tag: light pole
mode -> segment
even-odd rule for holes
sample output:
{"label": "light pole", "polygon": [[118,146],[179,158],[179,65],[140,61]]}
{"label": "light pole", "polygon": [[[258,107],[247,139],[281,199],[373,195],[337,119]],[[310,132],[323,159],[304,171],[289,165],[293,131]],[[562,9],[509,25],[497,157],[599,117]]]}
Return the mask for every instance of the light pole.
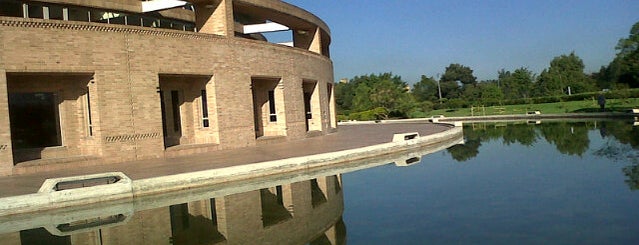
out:
{"label": "light pole", "polygon": [[440,104],[442,104],[442,97],[440,83],[440,75],[438,72],[437,77],[437,83],[438,87],[439,99]]}

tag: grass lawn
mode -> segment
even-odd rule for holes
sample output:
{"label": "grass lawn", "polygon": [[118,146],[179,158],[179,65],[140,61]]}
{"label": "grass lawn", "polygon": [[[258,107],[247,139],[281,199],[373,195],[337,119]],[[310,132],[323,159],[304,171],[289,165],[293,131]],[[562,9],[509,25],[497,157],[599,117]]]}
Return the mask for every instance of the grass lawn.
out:
{"label": "grass lawn", "polygon": [[[469,108],[447,109],[434,110],[429,112],[418,112],[413,114],[413,117],[429,117],[435,115],[443,115],[447,117],[466,116],[501,115],[520,114],[524,114],[528,111],[539,111],[543,114],[576,113],[591,112],[599,112],[599,105],[597,104],[597,100],[584,100],[582,101],[577,101],[550,103],[538,104],[529,104],[479,107]],[[606,102],[606,111],[616,111],[623,112],[633,108],[639,108],[639,98],[631,98],[629,99],[608,99]]]}

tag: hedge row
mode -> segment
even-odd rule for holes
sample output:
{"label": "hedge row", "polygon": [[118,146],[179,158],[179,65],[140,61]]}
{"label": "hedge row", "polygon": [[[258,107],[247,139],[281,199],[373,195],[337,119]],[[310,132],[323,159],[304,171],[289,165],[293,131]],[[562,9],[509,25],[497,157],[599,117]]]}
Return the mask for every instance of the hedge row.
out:
{"label": "hedge row", "polygon": [[506,100],[489,99],[481,101],[468,101],[460,99],[451,99],[442,104],[435,104],[432,109],[440,109],[467,108],[473,105],[482,105],[487,106],[506,105],[529,104],[554,103],[559,102],[577,101],[588,100],[596,100],[599,94],[603,93],[606,99],[616,99],[639,98],[639,89],[626,89],[624,90],[617,90],[604,92],[591,92],[559,96],[552,96]]}

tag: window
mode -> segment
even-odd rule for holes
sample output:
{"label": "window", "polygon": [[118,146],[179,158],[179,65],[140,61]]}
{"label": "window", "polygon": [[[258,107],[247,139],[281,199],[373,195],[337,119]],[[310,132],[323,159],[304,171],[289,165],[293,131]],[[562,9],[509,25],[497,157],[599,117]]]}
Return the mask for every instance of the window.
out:
{"label": "window", "polygon": [[0,4],[0,16],[19,17],[24,17],[23,14],[22,4],[18,2],[9,2],[1,1]]}
{"label": "window", "polygon": [[180,131],[181,126],[180,123],[180,113],[179,94],[177,90],[172,90],[171,93],[172,107],[173,121],[174,131],[176,132]]}
{"label": "window", "polygon": [[271,90],[269,91],[268,92],[269,113],[269,121],[271,122],[275,122],[277,121],[277,117],[275,103],[275,99],[274,92],[275,91]]}
{"label": "window", "polygon": [[64,20],[64,8],[59,6],[50,6],[46,8],[48,16],[48,19],[63,20]]}
{"label": "window", "polygon": [[84,9],[70,8],[68,10],[68,20],[73,21],[88,21],[89,16],[88,11]]}
{"label": "window", "polygon": [[35,93],[9,93],[9,104],[11,136],[14,149],[35,148],[57,146],[61,146],[61,140],[59,120],[59,113],[56,100],[56,94],[51,92],[39,92]]}
{"label": "window", "polygon": [[202,126],[206,128],[209,127],[209,119],[208,112],[207,99],[207,95],[206,90],[201,90],[201,99],[202,117]]}
{"label": "window", "polygon": [[312,93],[306,92],[304,94],[304,104],[306,116],[306,119],[312,119],[311,105],[311,101]]}
{"label": "window", "polygon": [[25,17],[30,18],[40,18],[40,19],[44,18],[44,13],[43,8],[42,6],[32,5],[27,5],[27,14],[29,14]]}
{"label": "window", "polygon": [[92,120],[90,100],[90,91],[89,87],[87,87],[86,92],[86,104],[87,112],[88,134],[89,136],[93,136],[93,129]]}

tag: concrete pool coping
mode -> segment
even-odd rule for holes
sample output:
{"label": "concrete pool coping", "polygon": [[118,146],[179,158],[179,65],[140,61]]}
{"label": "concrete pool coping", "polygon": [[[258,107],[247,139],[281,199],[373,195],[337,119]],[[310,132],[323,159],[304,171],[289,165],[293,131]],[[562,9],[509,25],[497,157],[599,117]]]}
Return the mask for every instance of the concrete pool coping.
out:
{"label": "concrete pool coping", "polygon": [[[463,138],[461,124],[452,125],[415,123],[399,125],[392,123],[386,123],[390,126],[383,126],[376,131],[370,133],[382,133],[386,143],[380,143],[380,136],[360,132],[353,134],[376,139],[373,145],[365,139],[361,139],[358,146],[354,148],[338,150],[300,156],[284,156],[277,159],[217,168],[164,175],[142,178],[137,178],[111,185],[101,185],[68,190],[50,191],[19,195],[8,196],[0,198],[0,216],[21,214],[68,207],[87,205],[95,203],[131,199],[218,184],[292,172],[301,172],[334,166],[350,161],[354,161],[406,151],[448,141],[455,138]],[[391,142],[392,136],[397,133],[408,133],[421,131],[414,129],[427,126],[437,128],[436,132],[422,133],[419,137]],[[305,144],[321,148],[322,144],[315,145],[312,139]],[[120,171],[104,171],[113,175],[118,175]],[[59,178],[58,181],[68,181],[68,178]],[[37,178],[33,178],[31,184],[37,183]],[[300,142],[287,142],[287,144],[300,144]],[[320,137],[315,141],[322,141]],[[377,124],[369,127],[378,127]],[[389,131],[383,129],[393,129]]]}

